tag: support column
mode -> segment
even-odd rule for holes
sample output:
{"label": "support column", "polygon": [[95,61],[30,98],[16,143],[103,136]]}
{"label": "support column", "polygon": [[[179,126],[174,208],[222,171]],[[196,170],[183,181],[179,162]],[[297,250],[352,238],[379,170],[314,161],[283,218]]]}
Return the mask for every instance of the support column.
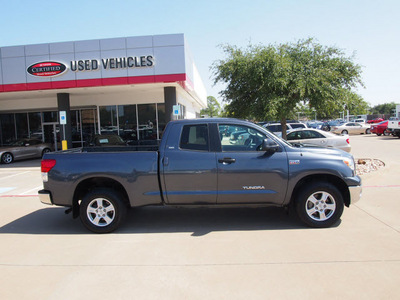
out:
{"label": "support column", "polygon": [[165,112],[166,122],[168,122],[174,119],[173,116],[173,106],[177,104],[176,93],[176,88],[174,87],[164,87],[164,94],[165,108]]}
{"label": "support column", "polygon": [[69,93],[58,93],[57,95],[58,111],[66,111],[66,125],[60,125],[60,137],[62,141],[64,138],[64,127],[65,129],[65,138],[67,142],[68,149],[72,148],[72,138],[71,121],[70,104]]}

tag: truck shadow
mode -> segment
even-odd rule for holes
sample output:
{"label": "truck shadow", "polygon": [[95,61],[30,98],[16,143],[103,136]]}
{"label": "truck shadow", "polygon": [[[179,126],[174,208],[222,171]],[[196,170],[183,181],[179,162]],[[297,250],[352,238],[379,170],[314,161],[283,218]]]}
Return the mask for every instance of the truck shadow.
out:
{"label": "truck shadow", "polygon": [[[128,212],[127,219],[113,234],[134,234],[157,233],[176,233],[191,232],[193,236],[203,236],[209,233],[221,231],[246,231],[269,230],[285,230],[302,229],[307,228],[297,218],[294,214],[288,215],[282,208],[191,208],[145,207],[141,208],[132,209]],[[0,234],[92,234],[81,223],[78,219],[72,219],[71,215],[64,215],[64,208],[47,208],[38,210],[0,227]]]}

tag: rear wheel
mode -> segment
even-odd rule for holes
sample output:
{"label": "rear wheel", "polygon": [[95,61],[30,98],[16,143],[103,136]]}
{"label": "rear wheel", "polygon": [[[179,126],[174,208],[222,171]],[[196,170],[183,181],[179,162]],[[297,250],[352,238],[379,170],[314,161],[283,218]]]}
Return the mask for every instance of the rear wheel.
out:
{"label": "rear wheel", "polygon": [[372,133],[371,132],[369,128],[367,129],[366,129],[365,133],[368,134]]}
{"label": "rear wheel", "polygon": [[47,148],[45,148],[42,152],[42,156],[43,158],[44,154],[51,152],[51,149]]}
{"label": "rear wheel", "polygon": [[343,130],[341,133],[344,135],[348,134],[348,131],[347,130]]}
{"label": "rear wheel", "polygon": [[95,233],[108,233],[113,231],[118,228],[125,218],[127,210],[125,203],[123,203],[122,198],[119,193],[111,189],[99,188],[88,193],[83,199],[80,206],[80,218],[85,227]]}
{"label": "rear wheel", "polygon": [[14,159],[12,154],[10,153],[4,153],[1,158],[1,161],[6,164],[8,164],[12,163]]}
{"label": "rear wheel", "polygon": [[322,182],[312,182],[309,186],[304,188],[299,192],[296,203],[296,210],[299,217],[304,223],[311,227],[322,228],[326,228],[331,226],[339,220],[343,212],[344,207],[344,203],[342,195],[338,189],[333,184]]}

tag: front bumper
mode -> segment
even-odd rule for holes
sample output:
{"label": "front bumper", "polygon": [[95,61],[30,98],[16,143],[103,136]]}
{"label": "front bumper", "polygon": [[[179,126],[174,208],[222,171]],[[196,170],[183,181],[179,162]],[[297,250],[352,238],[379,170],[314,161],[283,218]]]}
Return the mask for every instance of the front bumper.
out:
{"label": "front bumper", "polygon": [[53,205],[52,199],[51,192],[46,190],[39,190],[38,192],[40,201],[44,204],[51,205]]}
{"label": "front bumper", "polygon": [[360,185],[358,186],[349,186],[350,198],[350,204],[354,204],[359,201],[362,195],[362,186]]}

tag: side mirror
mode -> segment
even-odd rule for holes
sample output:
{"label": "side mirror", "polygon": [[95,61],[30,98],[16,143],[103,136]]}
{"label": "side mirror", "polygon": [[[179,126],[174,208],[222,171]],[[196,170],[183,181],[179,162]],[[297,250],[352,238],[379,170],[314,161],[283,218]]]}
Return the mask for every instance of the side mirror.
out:
{"label": "side mirror", "polygon": [[273,153],[273,152],[277,152],[280,148],[280,147],[276,142],[271,139],[264,139],[263,143],[262,144],[262,151]]}

